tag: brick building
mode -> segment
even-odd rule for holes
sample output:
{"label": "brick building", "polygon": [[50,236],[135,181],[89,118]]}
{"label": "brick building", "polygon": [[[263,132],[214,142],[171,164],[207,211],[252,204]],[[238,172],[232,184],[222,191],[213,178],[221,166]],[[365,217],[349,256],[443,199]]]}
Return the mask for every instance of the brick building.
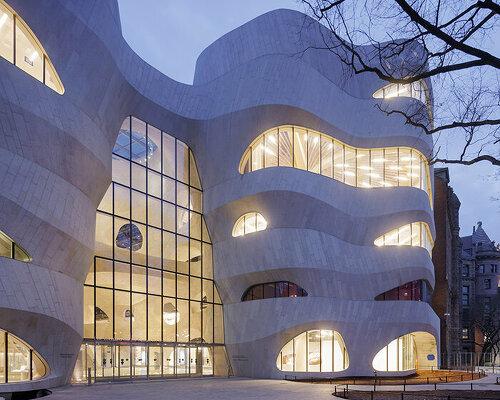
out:
{"label": "brick building", "polygon": [[440,319],[441,341],[440,351],[442,355],[442,364],[446,367],[447,355],[459,352],[461,343],[460,300],[458,294],[461,287],[460,262],[461,244],[459,234],[459,214],[460,202],[453,190],[449,185],[450,181],[448,168],[436,168],[434,172],[434,215],[436,230],[436,239],[432,254],[433,261],[435,269],[436,283],[432,298],[431,305]]}

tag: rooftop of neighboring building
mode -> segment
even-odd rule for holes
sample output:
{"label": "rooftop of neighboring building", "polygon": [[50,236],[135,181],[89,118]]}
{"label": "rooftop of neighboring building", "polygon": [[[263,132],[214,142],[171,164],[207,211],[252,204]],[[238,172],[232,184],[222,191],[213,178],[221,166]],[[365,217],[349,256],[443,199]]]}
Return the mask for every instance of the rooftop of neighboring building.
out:
{"label": "rooftop of neighboring building", "polygon": [[482,226],[482,222],[478,221],[476,226],[473,227],[472,235],[461,237],[462,245],[462,257],[464,258],[473,257],[476,253],[483,252],[489,252],[500,253],[500,249],[498,244],[491,240],[485,231]]}

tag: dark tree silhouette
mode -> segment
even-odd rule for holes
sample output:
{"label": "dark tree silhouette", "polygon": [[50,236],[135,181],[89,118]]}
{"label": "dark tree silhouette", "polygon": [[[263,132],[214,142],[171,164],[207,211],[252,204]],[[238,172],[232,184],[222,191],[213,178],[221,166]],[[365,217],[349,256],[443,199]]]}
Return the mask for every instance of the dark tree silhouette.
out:
{"label": "dark tree silhouette", "polygon": [[[493,304],[493,307],[487,306],[489,307],[487,312],[485,312],[484,306],[475,310],[475,317],[474,326],[478,329],[480,334],[479,337],[475,337],[475,344],[481,348],[481,353],[479,361],[479,365],[484,365],[487,354],[491,354],[493,360],[495,360],[500,353],[500,312],[497,304]],[[498,303],[498,296],[496,299]]]}
{"label": "dark tree silhouette", "polygon": [[404,108],[395,108],[389,100],[380,102],[376,107],[388,115],[399,114],[406,123],[422,129],[425,134],[439,136],[446,134],[454,149],[451,154],[442,155],[441,148],[435,148],[430,158],[432,163],[438,162],[468,165],[484,161],[500,167],[500,58],[488,49],[498,45],[500,5],[491,0],[468,1],[463,0],[302,0],[308,14],[327,27],[327,34],[323,34],[324,49],[335,53],[343,63],[345,74],[375,74],[388,84],[410,85],[415,82],[425,82],[427,87],[434,92],[435,102],[414,102]]}

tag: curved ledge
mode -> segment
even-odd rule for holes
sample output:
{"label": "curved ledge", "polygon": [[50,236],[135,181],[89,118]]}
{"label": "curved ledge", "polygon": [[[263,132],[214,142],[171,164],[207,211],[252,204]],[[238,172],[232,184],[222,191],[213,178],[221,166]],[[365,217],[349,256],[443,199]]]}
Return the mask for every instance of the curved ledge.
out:
{"label": "curved ledge", "polygon": [[357,246],[347,243],[327,234],[305,229],[271,229],[246,240],[231,239],[217,244],[214,249],[214,260],[218,267],[216,271],[217,284],[224,304],[238,302],[241,294],[248,286],[267,281],[290,280],[304,288],[309,295],[362,300],[372,300],[377,295],[407,282],[420,279],[427,280],[432,288],[434,284],[434,266],[426,250],[418,247],[401,248],[378,248],[374,246]]}
{"label": "curved ledge", "polygon": [[[267,229],[280,228],[305,228],[326,232],[354,244],[371,246],[378,237],[401,226],[414,222],[425,222],[431,229],[431,238],[435,236],[433,215],[426,194],[420,190],[412,188],[382,188],[376,191],[367,192],[361,189],[347,186],[328,178],[313,174],[306,176],[307,172],[290,168],[273,168],[262,170],[227,181],[204,192],[205,200],[205,216],[209,224],[213,244],[231,237],[231,232],[228,228],[234,220],[250,209],[265,215],[268,224]],[[352,229],[353,225],[363,229]]]}
{"label": "curved ledge", "polygon": [[[248,324],[252,323],[251,319],[241,324],[230,333],[226,331],[226,344],[251,341],[261,339],[283,330],[307,324],[313,324],[333,326],[339,324],[339,329],[334,329],[341,333],[349,349],[352,336],[346,335],[340,327],[341,320],[343,325],[350,325],[354,327],[357,323],[362,324],[369,323],[381,325],[393,325],[390,331],[380,333],[385,339],[373,340],[373,355],[394,338],[419,329],[414,327],[434,326],[436,335],[439,330],[439,319],[428,304],[424,302],[382,302],[370,301],[336,300],[334,308],[330,298],[309,296],[304,298],[282,298],[270,299],[258,302],[240,302],[225,306],[225,316],[234,321],[238,320],[235,315],[258,315],[262,321],[276,321],[275,324],[267,324],[259,326],[258,329],[249,329]],[[287,315],[301,315],[301,324],[297,325],[295,318],[286,318]],[[283,317],[277,322],[275,317],[277,310],[281,312]],[[405,315],[412,315],[412,319],[403,321],[400,318]],[[378,315],[377,321],[373,321],[373,315]],[[373,334],[373,330],[364,334]],[[401,333],[394,337],[396,331]],[[329,320],[329,325],[323,322]],[[289,339],[284,340],[285,344]],[[296,336],[295,332],[292,337]]]}
{"label": "curved ledge", "polygon": [[[339,332],[342,336],[349,354],[349,369],[339,375],[369,376],[373,374],[372,359],[379,350],[396,337],[415,331],[428,332],[435,337],[439,337],[439,320],[428,304],[420,302],[400,302],[393,304],[371,301],[354,301],[338,300],[333,303],[330,298],[309,297],[299,299],[273,299],[256,302],[239,303],[225,306],[225,319],[235,320],[242,315],[258,315],[259,321],[266,321],[261,324],[256,324],[254,319],[242,321],[226,332],[226,346],[230,354],[248,357],[248,362],[240,362],[236,359],[231,359],[232,366],[236,373],[242,376],[282,378],[286,372],[281,372],[276,369],[275,362],[281,348],[290,340],[302,332],[314,329],[330,329]],[[412,314],[411,320],[401,318]],[[263,348],[271,350],[266,352],[258,351]],[[300,324],[296,319],[300,314]],[[372,315],[378,315],[375,320]],[[281,316],[278,320],[275,315]]]}

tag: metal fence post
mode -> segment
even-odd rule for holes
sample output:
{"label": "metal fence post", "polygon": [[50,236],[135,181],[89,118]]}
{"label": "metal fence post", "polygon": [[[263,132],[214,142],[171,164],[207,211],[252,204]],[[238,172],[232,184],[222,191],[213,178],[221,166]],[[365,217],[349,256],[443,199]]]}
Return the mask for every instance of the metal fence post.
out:
{"label": "metal fence post", "polygon": [[88,384],[90,387],[92,380],[91,371],[91,367],[89,367],[88,370],[88,374],[87,376],[88,380]]}

